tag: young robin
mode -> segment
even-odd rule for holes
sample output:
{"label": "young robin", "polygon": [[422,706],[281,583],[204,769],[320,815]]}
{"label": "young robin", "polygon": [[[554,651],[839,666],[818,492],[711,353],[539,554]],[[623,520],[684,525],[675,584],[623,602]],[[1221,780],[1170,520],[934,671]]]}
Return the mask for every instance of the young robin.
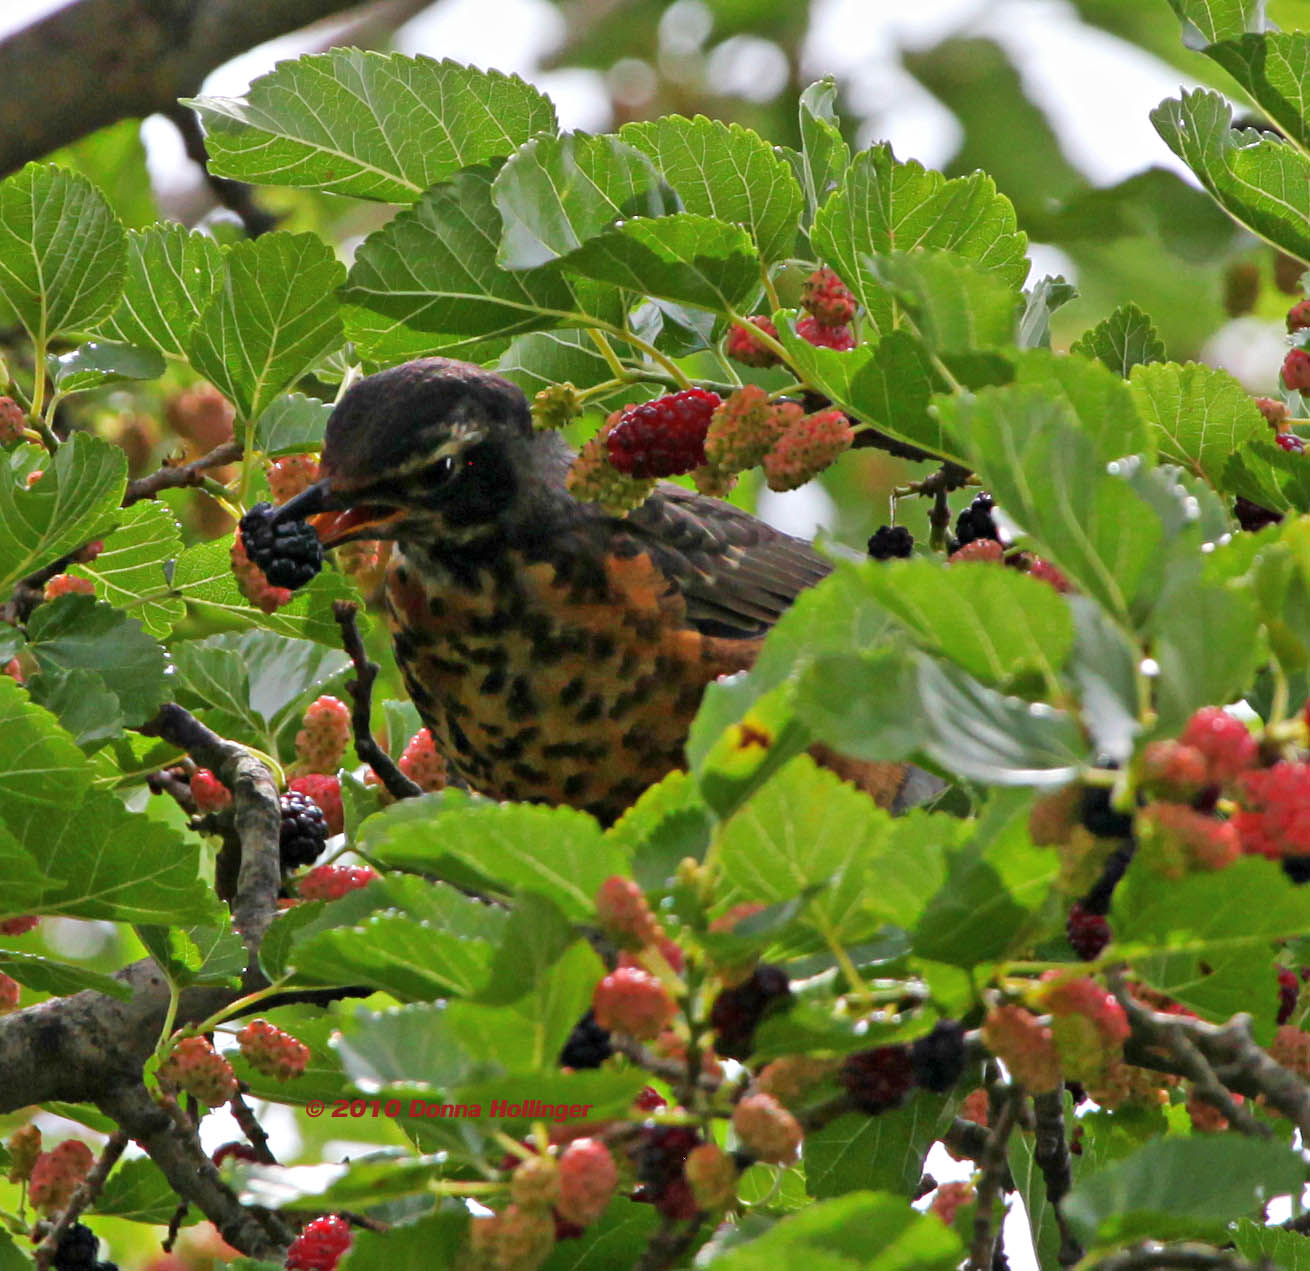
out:
{"label": "young robin", "polygon": [[[366,377],[347,390],[328,421],[319,483],[279,509],[278,519],[311,516],[325,548],[362,538],[395,540],[386,583],[386,607],[397,661],[415,706],[449,765],[472,789],[495,798],[571,804],[611,823],[650,785],[684,763],[684,743],[705,686],[717,677],[750,668],[767,631],[801,591],[825,577],[831,567],[807,545],[720,501],[666,482],[624,518],[575,500],[564,488],[571,453],[557,433],[534,430],[526,398],[516,385],[486,370],[456,361],[429,357]],[[902,764],[853,764],[830,754],[823,761],[891,807],[913,798]]]}

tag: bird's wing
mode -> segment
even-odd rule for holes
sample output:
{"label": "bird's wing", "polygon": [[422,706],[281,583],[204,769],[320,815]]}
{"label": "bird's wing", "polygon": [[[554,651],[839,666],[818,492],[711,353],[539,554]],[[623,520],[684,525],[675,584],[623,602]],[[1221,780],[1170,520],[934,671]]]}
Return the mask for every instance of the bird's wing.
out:
{"label": "bird's wing", "polygon": [[761,638],[802,591],[827,576],[832,567],[808,543],[785,534],[725,502],[703,496],[671,483],[661,483],[658,495],[631,512],[622,524],[667,576],[678,581],[686,606],[688,623],[706,636],[729,638]]}

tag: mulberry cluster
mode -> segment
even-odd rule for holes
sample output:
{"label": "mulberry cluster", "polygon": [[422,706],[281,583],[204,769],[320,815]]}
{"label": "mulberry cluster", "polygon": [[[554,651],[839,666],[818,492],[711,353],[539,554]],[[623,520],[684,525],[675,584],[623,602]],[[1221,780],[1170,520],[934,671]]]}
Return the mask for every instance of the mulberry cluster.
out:
{"label": "mulberry cluster", "polygon": [[444,788],[447,780],[447,768],[445,759],[437,750],[431,734],[427,728],[422,728],[409,739],[397,763],[399,770],[426,792],[436,792]]}
{"label": "mulberry cluster", "polygon": [[656,478],[638,479],[625,474],[613,466],[609,459],[608,435],[620,418],[621,412],[614,412],[601,429],[581,447],[566,476],[566,488],[578,501],[595,503],[611,515],[621,515],[644,502],[655,489]]}
{"label": "mulberry cluster", "polygon": [[352,1236],[350,1226],[344,1218],[334,1214],[311,1220],[292,1243],[288,1251],[285,1264],[286,1271],[334,1271],[341,1258],[351,1246]]}
{"label": "mulberry cluster", "polygon": [[743,365],[758,368],[765,368],[778,365],[780,360],[775,352],[756,339],[752,332],[753,327],[776,340],[778,335],[777,328],[770,318],[764,315],[753,315],[748,320],[748,325],[734,324],[730,329],[726,340],[725,349],[728,356]]}
{"label": "mulberry cluster", "polygon": [[1184,804],[1161,802],[1151,804],[1141,810],[1137,822],[1138,851],[1141,858],[1164,877],[1176,880],[1191,872],[1218,870],[1232,864],[1242,852],[1236,823],[1229,821],[1222,821]]}
{"label": "mulberry cluster", "polygon": [[766,392],[758,386],[748,385],[735,391],[714,410],[704,441],[705,458],[707,465],[724,473],[735,474],[759,464],[788,429],[802,417],[803,409],[794,402],[771,402]]}
{"label": "mulberry cluster", "polygon": [[190,1037],[180,1041],[159,1068],[160,1079],[184,1091],[212,1107],[225,1104],[237,1093],[238,1082],[228,1061],[215,1051],[210,1042],[202,1037]]}
{"label": "mulberry cluster", "polygon": [[856,309],[855,297],[833,270],[822,266],[807,278],[802,289],[801,305],[818,323],[830,328],[846,326],[853,319]]}
{"label": "mulberry cluster", "polygon": [[667,988],[654,976],[636,967],[618,967],[599,982],[594,993],[592,1007],[596,1023],[604,1029],[625,1033],[639,1040],[653,1040],[676,1014],[677,1008]]}
{"label": "mulberry cluster", "polygon": [[294,590],[311,581],[321,571],[323,560],[322,545],[314,528],[305,521],[291,520],[273,521],[271,504],[259,502],[242,517],[238,527],[241,541],[249,560],[261,571],[272,586]]}
{"label": "mulberry cluster", "polygon": [[283,794],[280,799],[281,821],[279,843],[281,867],[285,871],[312,864],[326,847],[329,832],[327,820],[317,803],[305,795],[293,790]]}
{"label": "mulberry cluster", "polygon": [[1086,976],[1070,977],[1058,971],[1045,974],[1036,1000],[1053,1015],[1052,1031],[1063,1075],[1067,1079],[1090,1085],[1099,1085],[1122,1058],[1122,1046],[1129,1033],[1127,1017],[1117,1000],[1094,980]]}
{"label": "mulberry cluster", "polygon": [[899,1105],[915,1086],[915,1074],[909,1047],[905,1045],[886,1045],[851,1054],[844,1060],[838,1073],[838,1081],[858,1108],[874,1116]]}
{"label": "mulberry cluster", "polygon": [[94,1158],[90,1148],[80,1140],[70,1139],[62,1142],[49,1152],[40,1152],[31,1166],[28,1178],[28,1198],[34,1207],[46,1214],[65,1208],[73,1193],[91,1170]]}
{"label": "mulberry cluster", "polygon": [[60,573],[49,579],[45,584],[43,595],[44,601],[51,601],[61,596],[75,594],[94,595],[95,588],[91,580],[80,576],[67,573]]}
{"label": "mulberry cluster", "polygon": [[292,779],[288,784],[289,790],[311,799],[323,812],[330,836],[344,832],[344,812],[340,784],[338,777],[315,772]]}
{"label": "mulberry cluster", "polygon": [[719,1056],[741,1060],[747,1058],[753,1049],[755,1029],[767,1015],[785,1007],[792,997],[789,981],[785,971],[771,964],[758,964],[746,979],[720,991],[712,1004],[709,1021],[716,1034],[714,1048]]}
{"label": "mulberry cluster", "polygon": [[211,770],[201,768],[191,776],[189,784],[191,793],[197,809],[201,814],[216,812],[232,803],[232,793],[216,776]]}
{"label": "mulberry cluster", "polygon": [[663,933],[641,890],[632,880],[614,874],[605,880],[597,891],[595,902],[599,925],[608,936],[625,949],[638,949],[656,942]]}
{"label": "mulberry cluster", "polygon": [[893,526],[882,525],[868,540],[867,548],[869,556],[874,560],[907,559],[913,555],[914,539],[910,531],[905,526]]}
{"label": "mulberry cluster", "polygon": [[293,454],[276,459],[267,465],[266,473],[270,489],[277,504],[285,503],[314,484],[319,480],[320,472],[318,461],[312,454]]}
{"label": "mulberry cluster", "polygon": [[560,1156],[558,1163],[558,1195],[555,1206],[560,1216],[569,1222],[585,1227],[598,1220],[614,1194],[618,1181],[618,1169],[609,1150],[598,1140],[583,1138],[572,1142]]}
{"label": "mulberry cluster", "polygon": [[856,346],[852,331],[846,326],[827,326],[811,315],[797,320],[796,333],[811,345],[840,352],[850,351]]}
{"label": "mulberry cluster", "polygon": [[795,1160],[801,1144],[801,1123],[770,1094],[756,1093],[739,1100],[732,1112],[732,1127],[745,1150],[758,1160],[768,1165],[788,1165]]}
{"label": "mulberry cluster", "polygon": [[306,773],[334,774],[341,765],[350,739],[350,711],[343,701],[331,695],[322,695],[307,707],[295,743],[298,767]]}
{"label": "mulberry cluster", "polygon": [[265,574],[248,554],[240,526],[237,527],[230,552],[231,567],[240,592],[248,601],[267,614],[272,614],[291,600],[292,592],[284,587],[274,586]]}
{"label": "mulberry cluster", "polygon": [[27,425],[23,410],[13,398],[6,396],[0,396],[0,445],[6,445],[22,439]]}
{"label": "mulberry cluster", "polygon": [[378,876],[371,868],[339,865],[323,865],[311,869],[296,881],[296,892],[302,899],[330,901],[339,899],[350,892],[365,887]]}
{"label": "mulberry cluster", "polygon": [[705,440],[711,417],[721,400],[717,394],[696,388],[691,388],[647,402],[625,408],[606,435],[606,447],[610,463],[617,471],[635,479],[661,478],[686,473],[705,463]]}
{"label": "mulberry cluster", "polygon": [[832,409],[805,416],[791,424],[763,460],[763,468],[769,489],[785,491],[797,488],[815,477],[850,447],[854,439],[854,432],[847,417],[839,410]]}
{"label": "mulberry cluster", "polygon": [[701,1144],[700,1135],[690,1126],[660,1125],[650,1128],[644,1135],[635,1156],[637,1178],[643,1185],[643,1191],[633,1199],[651,1202],[664,1217],[676,1220],[694,1218],[699,1211],[697,1201],[684,1170],[692,1151]]}
{"label": "mulberry cluster", "polygon": [[51,1261],[52,1271],[117,1271],[116,1264],[97,1260],[100,1240],[90,1229],[81,1223],[74,1223],[64,1231]]}
{"label": "mulberry cluster", "polygon": [[958,546],[963,547],[975,541],[984,539],[1000,541],[1000,535],[993,518],[994,502],[991,495],[985,492],[976,495],[968,507],[959,513],[954,530]]}
{"label": "mulberry cluster", "polygon": [[310,1049],[297,1039],[264,1020],[258,1018],[242,1028],[237,1035],[242,1055],[255,1070],[281,1081],[285,1081],[304,1072],[310,1056]]}

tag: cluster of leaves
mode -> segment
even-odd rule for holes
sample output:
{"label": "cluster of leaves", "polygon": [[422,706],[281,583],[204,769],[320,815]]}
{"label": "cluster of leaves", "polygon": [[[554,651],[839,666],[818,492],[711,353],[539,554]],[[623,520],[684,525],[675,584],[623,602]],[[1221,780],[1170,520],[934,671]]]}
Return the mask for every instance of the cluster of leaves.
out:
{"label": "cluster of leaves", "polygon": [[[1029,818],[1037,796],[1087,782],[1132,812],[1147,745],[1176,736],[1198,708],[1248,701],[1268,751],[1299,762],[1310,739],[1287,705],[1305,699],[1310,665],[1310,460],[1277,446],[1257,406],[1225,371],[1170,362],[1147,316],[1125,305],[1060,356],[1050,349],[1050,315],[1073,291],[1050,277],[1024,290],[1026,237],[987,175],[945,178],[878,146],[851,154],[823,81],[801,97],[796,150],[736,126],[672,116],[600,136],[559,133],[550,102],[520,80],[445,63],[339,49],[283,64],[239,99],[198,99],[216,175],[402,205],[343,268],[318,237],[280,232],[228,247],[173,225],[126,231],[88,180],[62,167],[33,166],[0,184],[0,298],[29,334],[37,373],[5,372],[31,426],[0,479],[0,595],[96,538],[104,550],[70,569],[95,590],[38,604],[0,637],[0,663],[17,657],[25,682],[0,676],[0,848],[7,865],[4,911],[131,923],[173,985],[233,985],[246,959],[201,868],[206,845],[161,798],[140,811],[143,780],[182,756],[140,731],[166,699],[180,702],[221,735],[288,763],[304,707],[347,669],[330,604],[358,593],[331,569],[270,615],[242,600],[222,541],[185,545],[168,504],[128,496],[123,453],[89,431],[59,439],[55,410],[71,396],[183,367],[210,380],[234,406],[243,458],[222,498],[239,513],[263,493],[262,459],[319,447],[331,388],[363,370],[434,352],[492,365],[531,392],[567,383],[600,411],[693,382],[727,393],[744,381],[722,350],[731,326],[767,311],[783,365],[747,377],[773,393],[803,386],[884,439],[969,471],[993,496],[1013,545],[1055,564],[1073,592],[992,563],[844,561],[779,622],[750,673],[710,687],[687,744],[688,772],[669,775],[608,830],[573,810],[496,804],[452,790],[380,808],[376,791],[342,773],[346,841],[380,876],[337,901],[300,901],[274,922],[259,951],[262,972],[281,989],[364,987],[384,996],[357,1013],[274,1012],[311,1050],[304,1073],[282,1082],[234,1061],[253,1095],[288,1104],[398,1099],[406,1144],[305,1182],[268,1168],[243,1171],[247,1199],[278,1210],[364,1210],[399,1226],[358,1236],[347,1267],[452,1264],[467,1240],[468,1212],[433,1199],[474,1193],[503,1170],[503,1120],[411,1114],[412,1101],[488,1109],[497,1101],[591,1106],[591,1127],[637,1126],[633,1103],[652,1076],[633,1059],[564,1073],[558,1058],[606,970],[586,935],[605,879],[633,877],[693,955],[677,1008],[683,1054],[696,1064],[720,970],[764,956],[805,989],[754,1035],[748,1066],[798,1054],[832,1059],[925,1036],[940,1019],[969,1022],[1073,957],[1063,929],[1085,862],[1033,842]],[[1091,1250],[1185,1234],[1295,1265],[1297,1235],[1260,1226],[1262,1201],[1301,1190],[1289,1123],[1259,1110],[1269,1144],[1194,1136],[1178,1094],[1084,1116],[1071,1193],[1056,1220],[1032,1134],[1015,1131],[1007,1156],[1044,1267],[1057,1265],[1065,1222]],[[911,1208],[928,1148],[950,1129],[969,1079],[956,1090],[813,1124],[800,1165],[753,1165],[736,1189],[747,1216],[703,1254],[727,1269],[762,1264],[954,1267],[965,1254],[959,1235]],[[1173,878],[1132,868],[1115,894],[1110,962],[1204,1021],[1250,1012],[1256,1043],[1273,1041],[1279,1007],[1270,958],[1309,963],[1310,892],[1266,859]],[[1285,252],[1310,258],[1305,175],[1304,34],[1248,34],[1249,5],[1176,1],[1284,137],[1235,131],[1223,99],[1199,92],[1160,107],[1157,125],[1226,211]],[[939,805],[895,819],[804,755],[815,742],[868,761],[915,761],[947,781]],[[634,1265],[656,1233],[655,1209],[624,1197],[545,1265]],[[796,331],[801,281],[821,262],[837,271],[858,302],[853,350],[817,348]],[[95,1207],[151,1223],[171,1216],[169,1187],[148,1161],[112,1173]],[[0,970],[40,993],[125,990],[76,965],[5,951]],[[694,1066],[677,1115],[724,1142],[729,1100],[697,1092]],[[1283,519],[1243,534],[1230,509],[1239,496]],[[387,703],[386,733],[396,749],[417,726],[410,707]],[[757,912],[728,933],[712,921],[739,904]]]}

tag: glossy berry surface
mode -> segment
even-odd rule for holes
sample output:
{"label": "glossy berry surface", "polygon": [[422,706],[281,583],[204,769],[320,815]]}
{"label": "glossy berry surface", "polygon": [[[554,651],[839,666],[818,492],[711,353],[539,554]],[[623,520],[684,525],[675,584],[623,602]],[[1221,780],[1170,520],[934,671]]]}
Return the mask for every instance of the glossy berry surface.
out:
{"label": "glossy berry surface", "polygon": [[712,414],[722,401],[716,394],[693,388],[627,408],[607,434],[606,443],[610,463],[617,471],[634,478],[657,478],[683,474],[705,463],[704,443]]}
{"label": "glossy berry surface", "polygon": [[314,528],[304,521],[288,520],[274,522],[271,517],[272,507],[267,503],[260,503],[251,508],[241,519],[239,526],[242,541],[250,561],[258,567],[273,586],[293,590],[306,584],[320,572],[323,562],[322,546]]}
{"label": "glossy berry surface", "polygon": [[989,493],[980,493],[971,501],[970,505],[958,515],[955,528],[955,535],[959,545],[963,546],[978,539],[988,539],[999,540],[1000,536],[993,518],[994,501]]}
{"label": "glossy berry surface", "polygon": [[740,983],[721,990],[711,1006],[710,1022],[716,1033],[714,1047],[716,1054],[724,1058],[744,1059],[752,1052],[755,1029],[766,1014],[783,1006],[792,998],[787,974],[781,968],[769,964],[759,964],[749,977]]}
{"label": "glossy berry surface", "polygon": [[876,560],[887,560],[899,558],[908,558],[913,555],[914,539],[910,531],[904,526],[892,526],[882,525],[868,540],[867,548],[869,556]]}
{"label": "glossy berry surface", "polygon": [[285,1263],[286,1271],[333,1271],[352,1242],[351,1230],[346,1220],[337,1215],[328,1215],[311,1221],[291,1244]]}
{"label": "glossy berry surface", "polygon": [[558,1064],[577,1070],[597,1068],[613,1054],[610,1031],[597,1024],[593,1010],[588,1010],[573,1028],[558,1057]]}
{"label": "glossy berry surface", "polygon": [[311,798],[291,790],[280,798],[281,822],[279,845],[282,870],[288,870],[311,864],[324,851],[329,835],[328,824],[324,813]]}
{"label": "glossy berry surface", "polygon": [[859,1109],[872,1114],[876,1114],[898,1105],[915,1085],[915,1073],[909,1047],[902,1045],[887,1045],[848,1055],[838,1072],[838,1080]]}

